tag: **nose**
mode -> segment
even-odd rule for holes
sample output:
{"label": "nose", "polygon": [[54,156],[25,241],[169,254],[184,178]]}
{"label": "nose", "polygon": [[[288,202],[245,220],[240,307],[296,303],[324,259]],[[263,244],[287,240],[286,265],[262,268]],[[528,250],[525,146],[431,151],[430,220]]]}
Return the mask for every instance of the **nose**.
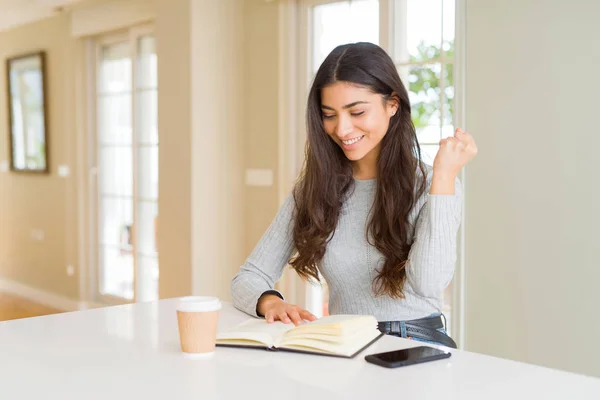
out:
{"label": "nose", "polygon": [[353,129],[352,122],[350,118],[344,115],[340,115],[338,119],[338,122],[335,128],[335,134],[340,138],[342,138],[351,133]]}

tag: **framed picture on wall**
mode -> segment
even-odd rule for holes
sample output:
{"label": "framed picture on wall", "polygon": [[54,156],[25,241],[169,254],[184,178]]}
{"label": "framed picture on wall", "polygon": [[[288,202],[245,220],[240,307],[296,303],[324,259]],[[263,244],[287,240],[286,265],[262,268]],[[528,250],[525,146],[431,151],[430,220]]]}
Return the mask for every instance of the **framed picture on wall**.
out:
{"label": "framed picture on wall", "polygon": [[12,171],[19,172],[49,173],[48,154],[48,121],[46,95],[46,81],[45,52],[41,51],[17,56],[7,59],[7,73],[8,101],[10,164]]}

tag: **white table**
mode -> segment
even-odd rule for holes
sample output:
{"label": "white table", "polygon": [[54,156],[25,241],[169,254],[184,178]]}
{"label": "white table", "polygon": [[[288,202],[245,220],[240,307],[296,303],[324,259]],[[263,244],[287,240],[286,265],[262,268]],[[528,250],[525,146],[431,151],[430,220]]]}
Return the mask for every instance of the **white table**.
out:
{"label": "white table", "polygon": [[[457,350],[450,359],[396,369],[386,369],[364,362],[366,354],[416,346],[414,341],[385,336],[354,359],[347,359],[249,349],[218,348],[211,360],[189,360],[180,354],[175,310],[176,298],[155,302],[112,307],[4,322],[0,322],[0,400],[29,399],[177,400],[182,399],[206,400],[215,399],[411,399],[459,400],[556,399],[600,399],[600,379],[573,374]],[[220,330],[249,318],[226,303],[220,315]]]}

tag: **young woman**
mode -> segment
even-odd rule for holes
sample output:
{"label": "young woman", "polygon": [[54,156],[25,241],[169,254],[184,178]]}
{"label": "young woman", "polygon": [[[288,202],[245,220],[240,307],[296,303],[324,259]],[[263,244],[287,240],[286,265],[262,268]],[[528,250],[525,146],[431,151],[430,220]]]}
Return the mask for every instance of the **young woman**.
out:
{"label": "young woman", "polygon": [[293,192],[285,201],[274,220],[231,283],[233,303],[238,309],[271,322],[276,320],[297,324],[316,318],[307,311],[286,302],[281,294],[272,289],[288,263],[302,278],[318,280],[320,271],[329,286],[329,309],[331,314],[366,314],[376,316],[381,332],[456,347],[455,343],[446,335],[441,318],[442,294],[453,277],[456,259],[456,238],[461,219],[461,187],[457,176],[462,167],[477,154],[476,144],[470,134],[457,128],[454,136],[442,140],[432,167],[424,165],[412,120],[408,94],[391,59],[383,49],[371,43],[356,43],[338,46],[330,53],[318,70],[309,94],[307,106],[307,141],[305,165]]}

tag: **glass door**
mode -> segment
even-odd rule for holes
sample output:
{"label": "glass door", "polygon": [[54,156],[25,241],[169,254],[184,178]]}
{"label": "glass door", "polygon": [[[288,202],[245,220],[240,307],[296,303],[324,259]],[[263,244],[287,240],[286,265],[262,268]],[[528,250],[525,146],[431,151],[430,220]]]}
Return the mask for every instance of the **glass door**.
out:
{"label": "glass door", "polygon": [[[342,1],[320,0],[302,0],[300,8],[299,35],[300,41],[300,79],[298,115],[303,115],[309,88],[319,66],[330,51],[337,45],[351,42],[368,41],[382,46],[394,59],[400,75],[409,92],[412,109],[412,118],[415,126],[425,162],[431,164],[437,152],[440,138],[452,135],[454,130],[454,80],[454,56],[455,0],[352,0]],[[320,285],[302,284],[305,289],[305,307],[315,315],[319,316],[328,314],[327,284]],[[303,118],[299,118],[298,135],[295,145],[296,173],[299,174],[304,156],[305,130]],[[450,284],[445,294],[444,312],[450,323],[454,285]]]}
{"label": "glass door", "polygon": [[96,206],[95,221],[97,236],[96,244],[97,270],[96,299],[106,303],[120,303],[158,299],[158,256],[156,248],[158,219],[158,143],[157,120],[157,63],[154,37],[150,29],[135,29],[126,34],[102,38],[97,42],[96,83],[96,134],[95,147],[97,179],[95,187]]}

